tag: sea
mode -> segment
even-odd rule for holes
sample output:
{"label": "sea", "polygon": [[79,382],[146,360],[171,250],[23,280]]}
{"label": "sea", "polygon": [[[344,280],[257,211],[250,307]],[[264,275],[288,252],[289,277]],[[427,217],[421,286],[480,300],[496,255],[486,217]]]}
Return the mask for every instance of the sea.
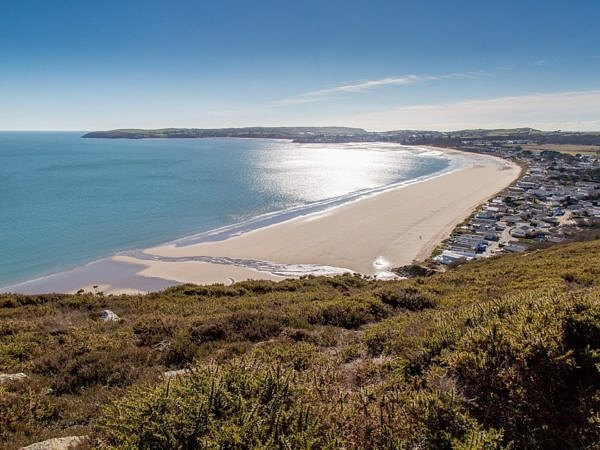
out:
{"label": "sea", "polygon": [[381,191],[455,170],[465,163],[462,157],[424,148],[403,146],[389,143],[299,144],[284,140],[250,139],[169,139],[123,140],[82,138],[83,132],[0,132],[0,288],[63,271],[125,251],[145,248],[174,240],[194,242],[200,239],[220,239],[264,225],[344,204]]}

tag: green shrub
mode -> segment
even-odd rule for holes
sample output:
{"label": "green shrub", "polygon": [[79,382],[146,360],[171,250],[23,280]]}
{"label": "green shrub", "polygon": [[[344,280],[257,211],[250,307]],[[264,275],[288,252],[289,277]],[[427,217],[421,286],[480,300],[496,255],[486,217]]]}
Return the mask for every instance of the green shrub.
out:
{"label": "green shrub", "polygon": [[344,299],[332,300],[323,304],[312,317],[309,318],[310,322],[325,325],[330,325],[337,326],[349,329],[356,329],[362,325],[382,318],[389,314],[382,302],[369,298],[354,298],[352,299]]}
{"label": "green shrub", "polygon": [[318,421],[299,400],[300,392],[294,387],[293,372],[271,368],[263,369],[250,362],[227,364],[221,367],[198,367],[190,374],[171,383],[165,383],[153,387],[134,390],[129,396],[116,402],[105,409],[99,424],[99,429],[109,445],[119,448],[160,449],[215,448],[306,448],[317,446],[323,433]]}
{"label": "green shrub", "polygon": [[543,441],[543,448],[574,448],[600,441],[600,429],[591,427],[589,421],[600,406],[600,357],[598,335],[600,328],[599,314],[600,298],[597,293],[575,300],[563,294],[550,292],[542,295],[527,295],[489,305],[479,319],[456,344],[456,348],[442,358],[462,386],[466,396],[473,398],[472,412],[484,425],[503,428],[507,441],[516,443],[520,447],[538,448]]}
{"label": "green shrub", "polygon": [[199,350],[197,345],[192,341],[188,332],[184,329],[176,331],[167,348],[160,354],[160,360],[162,364],[168,367],[183,368],[192,362],[197,355]]}
{"label": "green shrub", "polygon": [[[60,417],[61,409],[54,397],[49,395],[40,395],[40,385],[26,381],[12,386],[6,390],[0,385],[0,443],[8,442],[17,435],[29,438],[30,435],[52,425]],[[16,445],[11,448],[18,448]]]}
{"label": "green shrub", "polygon": [[146,357],[146,351],[140,350],[138,354],[132,355],[126,355],[117,351],[113,354],[100,351],[90,351],[73,358],[68,355],[49,355],[41,359],[35,368],[36,372],[51,376],[52,380],[52,390],[59,395],[76,393],[85,388],[97,385],[113,387],[126,386],[135,381],[139,373],[139,369]]}
{"label": "green shrub", "polygon": [[395,287],[397,288],[390,289],[390,288],[381,290],[378,295],[382,302],[395,308],[402,308],[411,311],[420,311],[424,309],[433,308],[437,305],[437,302],[417,289],[410,287]]}
{"label": "green shrub", "polygon": [[171,337],[172,337],[177,325],[175,321],[168,318],[154,317],[146,317],[133,324],[133,331],[139,340],[139,345],[146,346],[151,346]]}

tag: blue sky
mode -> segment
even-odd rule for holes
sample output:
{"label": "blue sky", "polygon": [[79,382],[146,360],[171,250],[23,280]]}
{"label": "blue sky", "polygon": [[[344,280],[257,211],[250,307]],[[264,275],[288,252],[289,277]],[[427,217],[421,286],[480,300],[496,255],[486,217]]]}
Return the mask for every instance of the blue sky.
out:
{"label": "blue sky", "polygon": [[208,127],[278,125],[350,125],[374,130],[530,126],[546,129],[600,130],[600,0],[359,1],[288,1],[88,0],[3,0],[0,4],[0,129],[61,129],[84,130],[133,127]]}

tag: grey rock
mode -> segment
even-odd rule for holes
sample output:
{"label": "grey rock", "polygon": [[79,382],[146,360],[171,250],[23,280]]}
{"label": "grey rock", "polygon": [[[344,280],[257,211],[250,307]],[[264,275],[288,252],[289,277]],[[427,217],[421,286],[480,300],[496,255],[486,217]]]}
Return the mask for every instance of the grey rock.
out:
{"label": "grey rock", "polygon": [[162,352],[169,348],[171,344],[170,343],[168,340],[163,340],[153,346],[153,349],[158,351],[161,352]]}
{"label": "grey rock", "polygon": [[101,313],[101,319],[108,322],[111,321],[119,321],[122,319],[116,314],[110,310],[103,310]]}
{"label": "grey rock", "polygon": [[177,378],[188,374],[190,370],[186,369],[181,369],[177,370],[167,371],[163,373],[163,378],[168,380],[171,379]]}
{"label": "grey rock", "polygon": [[87,436],[68,436],[70,437],[55,438],[35,443],[25,447],[23,447],[19,450],[69,450],[74,449],[81,444],[86,440],[87,440]]}
{"label": "grey rock", "polygon": [[11,382],[23,380],[23,379],[27,378],[27,375],[23,373],[16,373],[12,374],[0,374],[0,384],[7,384]]}

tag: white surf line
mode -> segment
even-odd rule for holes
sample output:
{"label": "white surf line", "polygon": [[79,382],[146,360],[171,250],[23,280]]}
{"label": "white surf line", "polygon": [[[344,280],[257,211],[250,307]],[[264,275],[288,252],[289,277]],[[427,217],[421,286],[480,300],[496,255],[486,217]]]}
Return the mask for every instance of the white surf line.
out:
{"label": "white surf line", "polygon": [[373,196],[392,190],[435,179],[463,169],[473,162],[473,156],[464,152],[455,151],[451,155],[455,158],[446,158],[444,151],[395,144],[396,147],[415,149],[424,154],[429,153],[442,156],[449,161],[449,166],[436,172],[416,177],[408,180],[398,181],[379,186],[363,189],[342,195],[260,215],[240,222],[189,235],[167,242],[177,247],[183,247],[201,243],[220,241],[262,228],[284,222],[301,217],[310,218],[314,215],[329,213],[334,209]]}
{"label": "white surf line", "polygon": [[243,259],[224,257],[202,256],[184,256],[180,257],[160,256],[147,253],[143,251],[131,251],[129,252],[121,252],[116,256],[126,256],[143,261],[174,262],[201,262],[213,264],[226,265],[253,269],[262,272],[267,272],[277,276],[288,277],[299,277],[304,275],[327,276],[338,275],[346,273],[355,273],[350,269],[331,266],[311,264],[282,264],[259,260]]}
{"label": "white surf line", "polygon": [[391,271],[392,267],[392,264],[382,256],[380,254],[373,262],[373,266],[375,270],[375,278],[379,280],[391,280],[400,278],[398,275]]}

